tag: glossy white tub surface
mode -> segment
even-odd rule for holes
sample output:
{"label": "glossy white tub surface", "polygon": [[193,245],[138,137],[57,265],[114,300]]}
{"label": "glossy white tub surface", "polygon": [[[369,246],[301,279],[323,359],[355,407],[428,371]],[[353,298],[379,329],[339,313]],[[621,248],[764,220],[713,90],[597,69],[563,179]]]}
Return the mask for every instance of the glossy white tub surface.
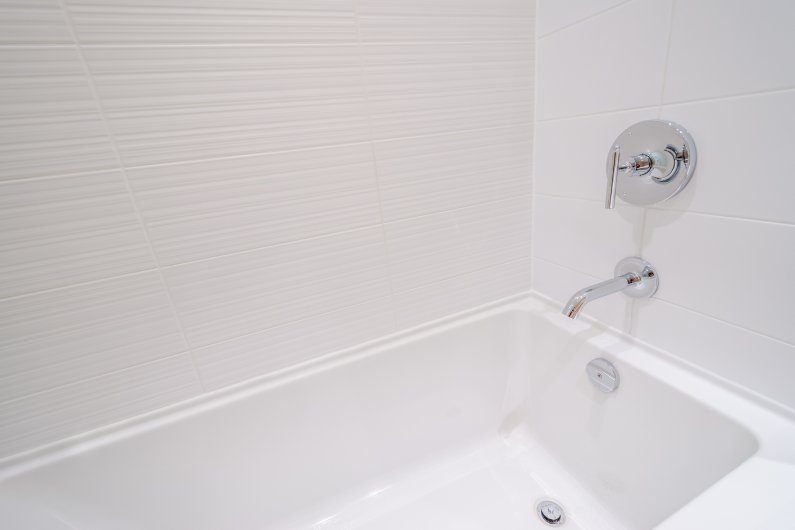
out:
{"label": "glossy white tub surface", "polygon": [[[553,498],[566,508],[568,529],[795,529],[795,421],[790,413],[584,319],[572,322],[560,315],[558,307],[528,294],[324,358],[289,371],[138,418],[5,462],[0,470],[0,527],[17,529],[138,530],[223,530],[320,528],[343,529],[547,529],[534,511],[538,499]],[[601,393],[586,379],[585,364],[596,356],[611,359],[621,374],[621,387],[612,394]]]}

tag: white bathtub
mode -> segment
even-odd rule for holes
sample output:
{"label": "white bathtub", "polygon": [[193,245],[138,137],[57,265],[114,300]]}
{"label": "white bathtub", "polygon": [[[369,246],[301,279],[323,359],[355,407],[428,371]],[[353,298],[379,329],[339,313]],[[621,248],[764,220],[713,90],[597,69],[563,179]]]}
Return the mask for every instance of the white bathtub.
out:
{"label": "white bathtub", "polygon": [[[12,529],[173,530],[221,530],[326,528],[411,529],[545,529],[534,509],[540,498],[553,498],[565,506],[568,529],[718,529],[795,528],[795,422],[787,413],[586,321],[567,321],[557,307],[532,296],[508,301],[321,360],[269,378],[142,417],[5,462],[0,472],[0,527]],[[621,387],[611,395],[598,392],[587,379],[584,365],[596,356],[612,359],[621,374]]]}

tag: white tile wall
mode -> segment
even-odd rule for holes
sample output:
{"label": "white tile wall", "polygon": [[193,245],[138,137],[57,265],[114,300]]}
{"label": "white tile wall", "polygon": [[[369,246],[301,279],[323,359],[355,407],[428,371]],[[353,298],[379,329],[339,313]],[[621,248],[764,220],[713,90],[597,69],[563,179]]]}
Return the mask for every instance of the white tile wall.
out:
{"label": "white tile wall", "polygon": [[86,284],[0,300],[0,348],[5,353],[0,359],[0,401],[8,401],[84,379],[187,351],[188,346],[172,311],[159,274],[155,270]]}
{"label": "white tile wall", "polygon": [[298,241],[166,268],[163,272],[189,343],[195,347],[211,344],[366,301],[389,296],[390,290],[381,228],[376,226],[329,236]]}
{"label": "white tile wall", "polygon": [[528,43],[510,42],[387,44],[372,44],[365,42],[363,49],[367,81],[367,95],[372,114],[373,137],[381,139],[443,133],[465,129],[476,129],[527,124],[532,115],[532,101],[527,98],[532,91],[532,48]]}
{"label": "white tile wall", "polygon": [[313,44],[349,43],[355,40],[356,30],[353,0],[233,0],[160,0],[146,2],[144,6],[131,0],[67,0],[73,26],[81,42],[85,44],[220,44],[240,43]]}
{"label": "white tile wall", "polygon": [[521,125],[412,138],[380,141],[374,144],[378,166],[383,216],[387,222],[465,207],[488,201],[497,201],[530,194],[532,182],[527,177],[527,168],[531,162],[531,152],[525,148],[532,140],[532,127]]}
{"label": "white tile wall", "polygon": [[[635,0],[605,11],[578,24],[564,28],[539,39],[537,43],[538,57],[537,118],[541,120],[644,107],[659,103],[667,54],[667,46],[672,0]],[[650,20],[654,23],[637,23]],[[640,69],[641,74],[636,74],[636,68]]]}
{"label": "white tile wall", "polygon": [[0,44],[67,44],[72,42],[71,34],[61,11],[59,0],[1,0],[0,5]]}
{"label": "white tile wall", "polygon": [[[765,0],[754,2],[739,0],[685,0],[675,11],[671,32],[668,68],[665,83],[664,99],[666,103],[791,88],[795,83],[795,70],[792,66],[792,50],[795,45],[795,34],[791,30],[794,4],[785,0]],[[705,28],[709,37],[705,39]]]}
{"label": "white tile wall", "polygon": [[61,177],[0,182],[0,255],[0,296],[12,296],[155,268],[155,262],[126,187],[123,176],[118,170]]}
{"label": "white tile wall", "polygon": [[161,264],[170,265],[255,249],[265,246],[375,225],[380,222],[378,190],[371,146],[363,144],[255,155],[248,157],[226,158],[129,169],[127,175],[154,249]]}
{"label": "white tile wall", "polygon": [[[795,65],[792,61],[793,35],[788,23],[795,15],[795,3],[772,0],[758,2],[703,0],[604,2],[592,3],[539,0],[538,79],[534,185],[534,289],[562,301],[584,285],[608,278],[613,264],[629,254],[640,253],[658,267],[662,286],[654,299],[633,302],[622,296],[595,301],[587,310],[594,317],[787,406],[795,408],[795,390],[790,377],[795,366],[795,338],[790,300],[795,294],[789,272],[795,269],[795,209],[792,204],[793,182],[786,170],[764,162],[790,150],[795,137],[792,115],[795,110]],[[677,120],[692,132],[699,150],[699,164],[690,187],[670,202],[645,209],[623,208],[610,212],[603,210],[605,158],[612,141],[624,128],[640,120],[658,118]],[[632,20],[654,21],[639,28]],[[635,77],[636,66],[642,65],[643,75]]]}
{"label": "white tile wall", "polygon": [[405,0],[398,2],[391,0],[358,0],[358,14],[362,38],[369,42],[398,42],[402,43],[455,41],[459,42],[506,41],[531,41],[536,7],[533,1],[493,0],[486,2],[479,0]]}
{"label": "white tile wall", "polygon": [[529,288],[535,2],[524,0],[202,0],[173,0],[139,3],[126,0],[0,0],[0,313],[0,458],[298,363]]}
{"label": "white tile wall", "polygon": [[116,162],[111,143],[104,126],[98,103],[93,96],[90,81],[81,62],[79,50],[73,46],[42,47],[0,46],[0,111],[4,117],[0,125],[0,155],[3,165],[0,181],[43,176],[51,176],[113,168]]}
{"label": "white tile wall", "polygon": [[193,397],[202,390],[189,354],[180,354],[104,375],[61,386],[39,393],[0,403],[0,415],[3,419],[3,437],[0,446],[0,454],[8,455],[68,436],[73,435],[155,409],[169,403]]}
{"label": "white tile wall", "polygon": [[367,118],[359,47],[352,43],[332,46],[278,45],[248,46],[92,46],[82,49],[123,161],[128,166],[144,165],[324,146],[368,140]]}
{"label": "white tile wall", "polygon": [[628,0],[569,0],[567,1],[541,1],[537,7],[537,35],[541,37],[592,16]]}

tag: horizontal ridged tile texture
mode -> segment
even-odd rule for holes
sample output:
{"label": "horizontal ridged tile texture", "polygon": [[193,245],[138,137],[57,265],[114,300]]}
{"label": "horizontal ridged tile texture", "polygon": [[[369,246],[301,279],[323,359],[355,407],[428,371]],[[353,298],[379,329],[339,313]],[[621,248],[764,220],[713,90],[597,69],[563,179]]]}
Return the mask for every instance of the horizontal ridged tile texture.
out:
{"label": "horizontal ridged tile texture", "polygon": [[7,44],[69,44],[74,42],[58,0],[0,0],[0,45]]}
{"label": "horizontal ridged tile texture", "polygon": [[418,42],[471,41],[532,41],[535,12],[535,2],[516,0],[493,0],[488,2],[480,0],[405,0],[397,2],[392,0],[359,0],[358,5],[362,39],[366,42]]}
{"label": "horizontal ridged tile texture", "polygon": [[353,0],[205,0],[201,2],[194,0],[66,0],[78,38],[84,44],[152,44],[307,43],[326,44],[355,42],[356,38],[355,18],[352,8]]}
{"label": "horizontal ridged tile texture", "polygon": [[357,145],[203,161],[128,170],[128,175],[153,245],[161,264],[168,265],[253,249],[274,244],[372,225],[379,224],[378,194],[371,147],[365,144]]}
{"label": "horizontal ridged tile texture", "polygon": [[8,400],[139,364],[152,361],[187,350],[187,345],[172,311],[159,274],[153,271],[0,301],[0,401]]}
{"label": "horizontal ridged tile texture", "polygon": [[[795,4],[780,1],[708,0],[564,2],[541,0],[539,17],[538,62],[538,120],[536,124],[534,181],[533,288],[562,302],[582,287],[609,278],[615,262],[637,252],[657,267],[661,286],[653,299],[632,301],[618,294],[592,303],[584,312],[780,404],[795,410],[795,388],[790,379],[795,362],[795,335],[788,301],[795,293],[795,285],[787,273],[795,268],[795,210],[791,205],[795,186],[786,169],[763,163],[789,151],[795,138],[795,64],[791,59],[794,33],[790,30]],[[612,141],[628,126],[645,119],[666,119],[682,124],[693,136],[700,156],[693,178],[684,191],[666,202],[645,208],[628,207],[620,200],[616,211],[604,211],[605,161]],[[644,74],[636,77],[625,68],[642,63]],[[648,25],[633,25],[636,20],[655,21]],[[609,25],[629,31],[604,31]]]}
{"label": "horizontal ridged tile texture", "polygon": [[459,275],[415,289],[408,290],[395,294],[396,326],[400,329],[420,324],[455,312],[460,311],[526,290],[530,289],[530,260],[517,260]]}
{"label": "horizontal ridged tile texture", "polygon": [[396,292],[407,290],[503,263],[531,257],[528,243],[531,217],[530,204],[530,195],[512,199],[463,208],[385,224],[386,237],[392,270],[392,283]]}
{"label": "horizontal ridged tile texture", "polygon": [[4,161],[0,172],[0,181],[82,172],[117,167],[115,156],[87,75],[81,63],[78,51],[75,47],[49,47],[41,48],[0,46],[0,114],[4,118],[0,122],[0,158]]}
{"label": "horizontal ridged tile texture", "polygon": [[155,268],[155,262],[120,171],[106,172],[23,181],[0,182],[0,296],[11,296]]}
{"label": "horizontal ridged tile texture", "polygon": [[533,130],[534,0],[490,0],[0,0],[0,346],[0,459],[206,392],[279,371],[393,332],[528,289],[530,280],[531,159]]}
{"label": "horizontal ridged tile texture", "polygon": [[207,345],[364,301],[389,295],[389,284],[385,260],[385,251],[379,226],[318,238],[314,238],[167,268],[164,273],[191,346]]}
{"label": "horizontal ridged tile texture", "polygon": [[532,120],[532,99],[528,98],[532,91],[533,72],[532,47],[521,43],[488,42],[484,43],[457,43],[365,45],[363,49],[369,106],[371,114],[373,136],[378,139],[434,134],[460,130],[529,124]]}
{"label": "horizontal ridged tile texture", "polygon": [[3,427],[0,443],[0,454],[7,455],[112,423],[198,395],[202,391],[192,363],[188,354],[182,354],[122,370],[10,401],[0,403],[0,423]]}
{"label": "horizontal ridged tile texture", "polygon": [[389,297],[368,301],[334,311],[315,315],[235,338],[227,341],[194,350],[197,365],[203,381],[208,391],[248,379],[256,375],[271,373],[281,369],[293,366],[325,354],[385,335],[395,330],[392,305]]}
{"label": "horizontal ridged tile texture", "polygon": [[327,46],[272,46],[166,47],[91,47],[83,50],[108,118],[123,162],[129,166],[221,157],[367,141],[368,132],[360,53],[355,45]]}
{"label": "horizontal ridged tile texture", "polygon": [[517,126],[375,142],[374,147],[377,160],[384,220],[392,221],[460,208],[485,202],[506,199],[530,193],[531,152],[526,147],[532,140],[532,128],[528,125]]}

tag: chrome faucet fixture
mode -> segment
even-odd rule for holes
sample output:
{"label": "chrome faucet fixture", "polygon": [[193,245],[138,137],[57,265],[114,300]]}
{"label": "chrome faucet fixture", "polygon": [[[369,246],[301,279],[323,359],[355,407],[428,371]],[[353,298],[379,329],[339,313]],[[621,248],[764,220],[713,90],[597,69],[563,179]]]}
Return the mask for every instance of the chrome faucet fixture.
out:
{"label": "chrome faucet fixture", "polygon": [[633,297],[650,297],[656,292],[659,283],[656,271],[649,263],[638,257],[630,257],[622,259],[616,266],[614,278],[582,289],[573,295],[564,308],[562,313],[571,319],[575,319],[585,305],[592,301],[617,292],[622,292]]}
{"label": "chrome faucet fixture", "polygon": [[[696,162],[696,151],[692,136],[681,126],[673,122],[658,120],[648,120],[636,124],[626,129],[615,141],[607,158],[607,187],[604,207],[611,209],[615,208],[616,196],[631,204],[640,205],[648,205],[667,200],[677,194],[687,185],[693,174]],[[622,156],[629,157],[622,161]]]}

